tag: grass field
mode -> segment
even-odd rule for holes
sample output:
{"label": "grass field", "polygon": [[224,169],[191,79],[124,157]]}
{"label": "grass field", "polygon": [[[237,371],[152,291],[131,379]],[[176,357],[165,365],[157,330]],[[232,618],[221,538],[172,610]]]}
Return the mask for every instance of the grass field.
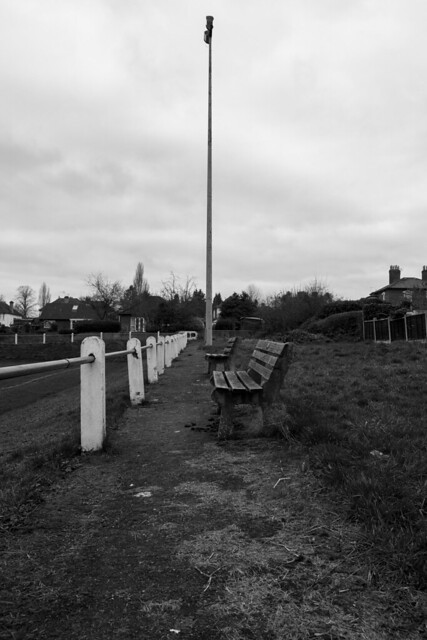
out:
{"label": "grass field", "polygon": [[336,494],[336,499],[345,504],[349,519],[362,524],[366,533],[366,550],[372,563],[371,580],[390,580],[423,588],[427,587],[427,437],[426,420],[427,410],[426,345],[422,343],[373,344],[369,343],[328,343],[319,345],[297,345],[295,361],[288,375],[285,395],[288,415],[286,422],[289,438],[297,440],[307,449],[309,466],[322,484]]}

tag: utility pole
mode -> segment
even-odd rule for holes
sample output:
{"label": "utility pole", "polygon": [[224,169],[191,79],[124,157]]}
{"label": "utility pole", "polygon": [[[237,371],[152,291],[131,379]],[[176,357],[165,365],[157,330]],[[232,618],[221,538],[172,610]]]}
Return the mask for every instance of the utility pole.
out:
{"label": "utility pole", "polygon": [[204,34],[204,40],[209,46],[208,92],[208,146],[207,169],[207,235],[206,258],[206,306],[205,329],[205,346],[212,346],[212,40],[213,20],[213,16],[206,16],[206,30]]}

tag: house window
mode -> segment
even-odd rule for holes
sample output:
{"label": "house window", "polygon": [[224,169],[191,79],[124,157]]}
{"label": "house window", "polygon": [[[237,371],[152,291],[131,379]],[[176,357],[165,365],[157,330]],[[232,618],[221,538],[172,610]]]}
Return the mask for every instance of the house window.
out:
{"label": "house window", "polygon": [[411,290],[405,290],[403,293],[403,299],[407,301],[411,302],[413,297],[413,291]]}
{"label": "house window", "polygon": [[78,305],[73,305],[72,310],[73,311],[77,311],[78,307]]}

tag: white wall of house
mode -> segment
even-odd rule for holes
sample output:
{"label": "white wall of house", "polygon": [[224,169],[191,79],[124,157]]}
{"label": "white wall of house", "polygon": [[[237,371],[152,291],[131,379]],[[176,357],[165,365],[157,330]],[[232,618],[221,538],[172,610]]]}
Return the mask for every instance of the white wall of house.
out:
{"label": "white wall of house", "polygon": [[1,314],[0,312],[0,324],[9,327],[13,324],[15,318],[18,319],[21,317],[19,315],[11,314]]}

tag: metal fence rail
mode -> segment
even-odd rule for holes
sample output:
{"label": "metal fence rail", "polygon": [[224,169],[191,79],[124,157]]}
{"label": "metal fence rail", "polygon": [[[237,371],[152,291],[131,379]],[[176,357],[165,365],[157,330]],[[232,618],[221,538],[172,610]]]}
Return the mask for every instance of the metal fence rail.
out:
{"label": "metal fence rail", "polygon": [[25,376],[37,373],[56,370],[66,369],[84,364],[88,364],[94,362],[95,358],[94,356],[89,356],[87,357],[80,357],[43,362],[44,363],[35,363],[23,365],[19,365],[4,367],[0,367],[0,380]]}

